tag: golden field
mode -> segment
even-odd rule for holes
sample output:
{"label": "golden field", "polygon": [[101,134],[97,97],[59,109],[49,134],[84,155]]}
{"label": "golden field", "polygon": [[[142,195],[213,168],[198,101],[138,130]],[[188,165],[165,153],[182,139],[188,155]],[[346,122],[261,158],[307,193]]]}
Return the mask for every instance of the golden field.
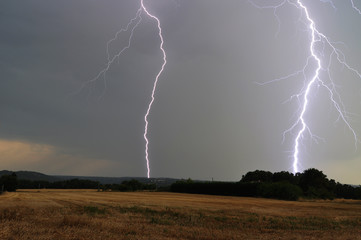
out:
{"label": "golden field", "polygon": [[131,193],[109,192],[100,192],[88,190],[18,190],[17,192],[0,195],[0,240],[11,239],[47,239],[51,240],[64,239],[74,240],[119,239],[200,239],[204,240],[215,239],[220,240],[245,239],[361,239],[361,201],[345,200],[323,201],[300,201],[294,202],[256,198],[212,196],[154,192],[137,192]]}

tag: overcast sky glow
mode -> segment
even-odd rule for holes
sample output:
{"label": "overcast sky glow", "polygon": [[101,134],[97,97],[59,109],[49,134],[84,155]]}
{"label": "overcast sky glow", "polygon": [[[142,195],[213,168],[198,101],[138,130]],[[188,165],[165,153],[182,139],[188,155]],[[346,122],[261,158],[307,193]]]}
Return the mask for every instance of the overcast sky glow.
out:
{"label": "overcast sky glow", "polygon": [[[154,79],[162,63],[162,53],[159,49],[159,36],[154,20],[142,15],[143,20],[135,31],[132,44],[107,72],[105,85],[103,79],[82,89],[83,83],[95,77],[107,62],[106,43],[136,15],[140,1],[130,0],[61,0],[6,0],[0,2],[0,169],[40,171],[49,174],[116,176],[146,176],[144,153],[144,114],[147,109]],[[161,20],[168,63],[159,81],[154,104],[149,119],[150,154],[152,177],[166,177],[226,180],[238,180],[248,171],[259,169],[273,171],[292,171],[292,149],[294,136],[288,135],[282,145],[282,133],[294,123],[298,106],[296,101],[285,102],[303,86],[302,76],[262,86],[256,84],[285,76],[304,67],[308,54],[309,34],[299,21],[300,11],[288,4],[278,10],[280,25],[271,9],[258,9],[246,0],[145,0],[149,11]],[[306,116],[315,134],[325,140],[318,143],[306,138],[301,147],[301,169],[313,167],[320,169],[331,178],[344,183],[361,184],[361,144],[355,152],[354,138],[342,122],[338,121],[337,114],[327,99],[327,92],[320,88],[311,94],[311,100],[317,99]],[[344,53],[349,64],[361,71],[361,15],[352,8],[351,1],[342,0],[326,1],[304,0],[319,30],[328,35]],[[354,130],[361,136],[361,80],[341,66],[332,61],[332,74]],[[128,32],[121,35],[109,48],[111,55],[126,45],[129,37]],[[277,0],[257,0],[257,4],[281,2]],[[355,0],[354,4],[361,9],[361,0]]]}

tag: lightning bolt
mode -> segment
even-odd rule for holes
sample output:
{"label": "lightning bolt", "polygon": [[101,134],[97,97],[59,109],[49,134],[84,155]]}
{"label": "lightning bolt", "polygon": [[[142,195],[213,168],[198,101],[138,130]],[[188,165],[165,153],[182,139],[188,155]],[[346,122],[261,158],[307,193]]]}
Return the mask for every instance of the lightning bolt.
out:
{"label": "lightning bolt", "polygon": [[[131,47],[132,40],[136,29],[141,23],[143,19],[141,14],[144,13],[148,17],[154,20],[156,23],[160,40],[160,44],[159,48],[163,55],[163,62],[160,69],[157,74],[154,81],[151,94],[151,99],[148,105],[144,118],[145,123],[144,132],[143,136],[145,141],[145,156],[147,172],[147,177],[150,178],[149,144],[148,133],[149,123],[148,118],[152,107],[155,100],[155,94],[158,82],[160,77],[163,72],[167,62],[166,53],[163,47],[164,43],[160,21],[156,16],[150,13],[144,3],[144,0],[140,0],[140,6],[135,15],[128,23],[126,27],[121,29],[115,33],[114,37],[110,39],[107,43],[106,49],[107,61],[104,68],[93,78],[83,83],[79,90],[75,93],[81,92],[86,86],[93,84],[103,78],[104,84],[104,88],[103,92],[99,98],[101,98],[105,92],[107,87],[106,76],[107,73],[116,60],[120,58],[120,57],[125,51]],[[110,50],[109,50],[112,43],[118,39],[119,35],[126,32],[130,32],[128,40],[126,46],[122,48],[111,57]]]}
{"label": "lightning bolt", "polygon": [[355,6],[355,5],[353,0],[349,0],[351,1],[352,8],[356,11],[359,12],[357,13],[361,15],[361,10]]}
{"label": "lightning bolt", "polygon": [[[354,138],[356,148],[359,141],[356,132],[352,127],[349,121],[349,117],[346,111],[340,95],[337,91],[336,86],[332,79],[330,68],[332,60],[336,59],[338,63],[353,73],[361,79],[361,75],[359,71],[352,67],[346,62],[345,57],[341,50],[336,47],[336,42],[332,42],[327,36],[318,30],[314,21],[311,17],[307,6],[300,0],[281,0],[279,4],[263,6],[259,6],[252,1],[248,0],[253,6],[262,9],[272,9],[278,24],[277,36],[280,30],[281,21],[277,13],[278,9],[288,4],[293,6],[300,10],[302,14],[304,23],[310,34],[309,51],[309,55],[302,69],[283,77],[265,82],[260,84],[262,85],[284,80],[301,75],[304,77],[304,85],[297,94],[292,95],[289,100],[297,99],[300,104],[297,120],[283,134],[283,140],[287,134],[294,134],[293,163],[293,170],[295,173],[299,171],[300,159],[300,146],[307,133],[311,138],[317,142],[320,138],[313,134],[307,123],[305,116],[312,101],[309,94],[317,87],[323,87],[329,94],[329,99],[335,109],[339,115],[338,120],[342,121],[352,134]],[[81,86],[80,91],[86,86],[93,84],[102,78],[104,82],[104,88],[103,95],[107,88],[106,77],[107,72],[114,63],[131,45],[135,30],[139,26],[143,19],[142,14],[154,20],[156,24],[160,41],[159,49],[161,50],[163,57],[163,62],[154,80],[151,94],[151,98],[144,116],[144,132],[143,136],[145,141],[145,156],[147,172],[147,177],[150,178],[149,143],[148,135],[149,123],[148,119],[155,99],[155,94],[159,79],[163,72],[167,63],[167,56],[163,46],[164,42],[160,20],[154,15],[149,12],[143,0],[140,0],[140,6],[135,15],[128,23],[126,27],[120,30],[108,41],[106,46],[107,62],[104,68],[92,79],[86,82]],[[111,56],[109,49],[111,44],[117,39],[119,35],[126,32],[130,32],[127,45]],[[329,64],[327,66],[323,63],[325,47],[331,49],[328,59]],[[306,77],[306,71],[311,65],[315,61],[315,69],[312,77]],[[356,7],[353,0],[350,0],[351,6],[357,13],[361,15],[360,9]],[[328,77],[328,81],[321,79],[320,74],[322,71],[327,73]],[[335,10],[336,8],[331,0],[319,0],[331,5]],[[317,45],[321,45],[323,50],[318,50]]]}
{"label": "lightning bolt", "polygon": [[150,175],[149,156],[149,141],[147,136],[148,132],[148,124],[149,126],[148,118],[151,109],[155,99],[155,93],[158,82],[160,76],[163,72],[167,61],[166,57],[166,53],[163,47],[164,42],[162,33],[162,29],[160,24],[160,20],[155,16],[149,13],[147,9],[144,4],[143,0],[141,0],[141,6],[142,8],[148,16],[154,19],[157,23],[159,37],[161,41],[160,46],[163,56],[163,63],[160,70],[157,75],[154,82],[152,91],[151,96],[151,100],[149,103],[146,113],[144,117],[145,124],[144,131],[144,136],[143,134],[146,143],[145,146],[145,155],[147,167],[147,176],[149,179]]}
{"label": "lightning bolt", "polygon": [[[341,120],[353,135],[356,150],[359,141],[356,132],[352,127],[350,123],[348,114],[346,111],[340,95],[337,91],[336,86],[332,79],[330,68],[332,60],[335,59],[342,66],[346,68],[356,76],[361,79],[361,75],[359,71],[352,67],[346,62],[345,57],[341,50],[336,47],[336,43],[331,41],[327,36],[318,30],[314,21],[311,17],[307,6],[300,0],[282,0],[278,5],[262,6],[258,5],[249,0],[251,4],[260,9],[272,9],[280,28],[280,19],[277,14],[277,10],[287,4],[295,7],[301,11],[304,18],[304,23],[310,35],[309,50],[309,55],[303,68],[295,72],[283,77],[265,82],[259,85],[263,85],[288,79],[302,74],[304,79],[304,84],[302,88],[298,93],[291,96],[289,100],[297,99],[300,105],[296,121],[283,134],[283,142],[287,134],[294,134],[293,161],[293,173],[299,172],[300,160],[300,146],[307,133],[311,138],[317,142],[319,138],[312,133],[305,116],[312,101],[309,94],[316,88],[322,87],[328,91],[330,101],[339,116],[337,120]],[[315,69],[311,78],[306,77],[306,70],[313,62],[315,62]],[[331,49],[328,58],[329,64],[325,67],[323,61],[325,48]],[[326,72],[328,76],[328,82],[320,77],[322,71]],[[361,15],[361,11],[355,6],[353,0],[351,0],[352,8]],[[331,0],[320,0],[323,2],[329,2],[334,9],[336,7]],[[317,45],[320,45],[322,50],[318,50]]]}

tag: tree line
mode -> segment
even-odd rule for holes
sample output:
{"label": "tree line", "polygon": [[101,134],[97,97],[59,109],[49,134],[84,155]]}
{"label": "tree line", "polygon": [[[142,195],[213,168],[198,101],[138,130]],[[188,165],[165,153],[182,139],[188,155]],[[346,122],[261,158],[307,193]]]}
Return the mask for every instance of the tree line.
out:
{"label": "tree line", "polygon": [[192,181],[191,179],[178,181],[171,185],[171,191],[175,192],[204,194],[223,195],[237,196],[260,197],[288,200],[296,200],[300,198],[321,199],[332,199],[336,198],[355,199],[361,199],[361,186],[356,187],[349,185],[340,183],[328,178],[322,171],[312,168],[304,171],[304,172],[295,174],[284,171],[280,172],[272,173],[268,171],[256,170],[243,175],[239,182],[208,182]]}
{"label": "tree line", "polygon": [[6,191],[11,192],[17,189],[96,189],[104,191],[129,191],[152,190],[156,190],[156,184],[148,184],[142,183],[134,179],[128,181],[124,181],[119,184],[101,184],[97,181],[78,179],[77,178],[68,180],[58,181],[53,182],[45,181],[35,181],[22,179],[18,179],[15,173],[8,175],[4,175],[0,177],[0,193]]}
{"label": "tree line", "polygon": [[[322,171],[312,168],[304,171],[305,172],[295,174],[284,171],[272,173],[268,171],[256,170],[243,175],[240,181],[236,182],[214,182],[194,181],[190,179],[177,181],[168,188],[162,190],[175,192],[219,195],[261,197],[288,200],[296,200],[300,198],[321,199],[332,199],[336,198],[353,199],[361,199],[361,186],[358,187],[340,183],[328,178]],[[53,182],[18,179],[15,173],[8,175],[4,175],[0,177],[0,193],[4,191],[16,191],[16,189],[94,189],[105,191],[127,191],[156,190],[156,185],[142,183],[136,180],[124,181],[119,184],[101,184],[97,181],[86,180],[82,179],[73,179]]]}

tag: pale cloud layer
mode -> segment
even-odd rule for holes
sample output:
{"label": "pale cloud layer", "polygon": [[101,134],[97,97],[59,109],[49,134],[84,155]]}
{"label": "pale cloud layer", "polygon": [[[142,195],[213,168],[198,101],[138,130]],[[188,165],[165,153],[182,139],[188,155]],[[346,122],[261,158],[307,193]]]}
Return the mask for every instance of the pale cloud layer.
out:
{"label": "pale cloud layer", "polygon": [[36,165],[50,158],[54,155],[54,147],[50,146],[33,143],[27,143],[18,141],[14,141],[0,140],[0,147],[1,163],[4,169],[17,169],[28,168],[33,165]]}
{"label": "pale cloud layer", "polygon": [[97,175],[105,169],[108,169],[114,167],[121,167],[118,165],[112,164],[110,161],[106,160],[86,158],[80,155],[68,154],[63,153],[56,148],[56,147],[44,144],[38,144],[29,142],[17,141],[0,140],[0,152],[2,168],[16,171],[17,170],[33,170],[42,171],[51,174],[55,174],[74,175],[79,174],[79,169],[81,169],[81,173],[85,175]]}

